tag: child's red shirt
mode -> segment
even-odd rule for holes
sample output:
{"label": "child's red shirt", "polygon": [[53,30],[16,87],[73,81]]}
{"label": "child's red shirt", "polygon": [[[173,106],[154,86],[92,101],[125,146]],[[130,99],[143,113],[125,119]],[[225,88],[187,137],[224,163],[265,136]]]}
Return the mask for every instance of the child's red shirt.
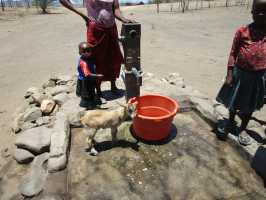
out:
{"label": "child's red shirt", "polygon": [[232,47],[229,58],[228,65],[228,69],[232,69],[235,66],[245,69],[255,71],[266,69],[266,31],[261,31],[256,28],[254,24],[255,23],[253,23],[246,26],[239,28],[236,33],[234,38]]}

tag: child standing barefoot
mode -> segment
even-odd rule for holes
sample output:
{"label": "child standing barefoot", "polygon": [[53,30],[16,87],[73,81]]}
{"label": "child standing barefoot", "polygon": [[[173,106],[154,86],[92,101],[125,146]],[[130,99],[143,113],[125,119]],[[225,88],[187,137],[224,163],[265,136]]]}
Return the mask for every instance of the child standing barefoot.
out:
{"label": "child standing barefoot", "polygon": [[254,0],[252,9],[253,23],[238,29],[235,35],[228,62],[227,75],[224,85],[218,94],[217,101],[222,103],[229,109],[229,119],[224,128],[218,129],[217,137],[221,139],[225,139],[234,126],[234,119],[237,111],[241,116],[242,121],[238,133],[239,144],[246,145],[251,144],[251,140],[245,130],[253,112],[263,107],[264,101],[264,97],[265,85],[263,77],[266,69],[266,0]]}
{"label": "child standing barefoot", "polygon": [[92,48],[85,42],[81,42],[79,45],[79,50],[80,58],[78,62],[78,74],[77,87],[76,92],[77,96],[81,97],[81,100],[79,106],[84,107],[89,110],[94,108],[96,106],[95,95],[96,81],[104,77],[100,74],[96,74],[96,71],[94,61],[92,57]]}

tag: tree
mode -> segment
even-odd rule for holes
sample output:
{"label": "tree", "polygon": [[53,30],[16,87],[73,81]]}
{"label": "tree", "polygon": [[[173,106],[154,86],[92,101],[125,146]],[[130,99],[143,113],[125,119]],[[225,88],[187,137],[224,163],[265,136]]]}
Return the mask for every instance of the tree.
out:
{"label": "tree", "polygon": [[3,1],[4,0],[1,0],[1,3],[2,11],[6,10],[5,9],[5,5]]}
{"label": "tree", "polygon": [[53,1],[51,0],[36,0],[36,3],[38,7],[39,5],[41,9],[43,14],[47,14],[48,13],[47,10],[48,5]]}

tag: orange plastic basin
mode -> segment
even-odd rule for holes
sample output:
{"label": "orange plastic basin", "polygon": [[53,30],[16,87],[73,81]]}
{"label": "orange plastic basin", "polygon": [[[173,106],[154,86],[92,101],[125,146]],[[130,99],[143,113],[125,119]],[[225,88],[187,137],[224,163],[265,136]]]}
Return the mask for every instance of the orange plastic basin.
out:
{"label": "orange plastic basin", "polygon": [[178,104],[172,99],[168,97],[159,95],[145,95],[133,98],[129,100],[129,103],[135,103],[138,105],[136,106],[137,112],[136,116],[133,120],[133,126],[134,134],[138,137],[145,140],[150,141],[158,141],[167,138],[169,135],[171,130],[171,126],[173,118],[176,114],[178,112],[179,108]]}

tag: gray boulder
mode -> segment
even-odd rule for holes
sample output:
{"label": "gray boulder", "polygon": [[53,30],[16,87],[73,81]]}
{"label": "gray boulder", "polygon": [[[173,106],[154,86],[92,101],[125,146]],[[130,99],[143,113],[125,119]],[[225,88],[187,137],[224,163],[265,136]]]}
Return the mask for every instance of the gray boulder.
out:
{"label": "gray boulder", "polygon": [[67,152],[69,143],[70,131],[70,127],[66,114],[61,112],[56,113],[56,118],[51,137],[50,156],[50,157],[48,161],[48,168],[49,172],[54,172],[62,169],[66,167],[67,161]]}
{"label": "gray boulder", "polygon": [[21,164],[25,164],[29,163],[34,159],[34,155],[28,151],[23,149],[19,149],[17,148],[14,153],[14,158],[17,162]]}
{"label": "gray boulder", "polygon": [[57,104],[62,105],[66,102],[69,98],[68,94],[64,93],[60,93],[60,94],[54,96],[53,99]]}
{"label": "gray boulder", "polygon": [[52,96],[54,96],[61,93],[67,93],[71,92],[71,88],[68,86],[64,85],[60,85],[52,88],[48,88],[50,89],[46,88],[47,89],[48,89],[47,93],[48,93]]}
{"label": "gray boulder", "polygon": [[43,116],[45,117],[41,117],[36,120],[37,127],[38,126],[40,126],[49,124],[51,121],[51,117],[49,116]]}
{"label": "gray boulder", "polygon": [[43,167],[44,162],[46,162],[49,157],[49,155],[48,153],[44,153],[44,154],[37,156],[34,160],[32,164],[29,172],[23,179],[19,187],[19,190],[22,195],[28,197],[32,197],[38,195],[43,189],[45,185],[46,180],[48,173]]}
{"label": "gray boulder", "polygon": [[35,128],[29,129],[25,131],[18,135],[16,139],[15,144],[18,148],[22,148],[28,150],[33,153],[35,154],[39,154],[45,152],[49,150],[49,148],[51,140],[51,129],[49,129],[45,127],[39,127]]}
{"label": "gray boulder", "polygon": [[32,108],[27,109],[23,115],[23,121],[25,122],[30,121],[34,121],[38,119],[38,118],[42,116],[42,113],[40,108],[36,107],[32,107]]}
{"label": "gray boulder", "polygon": [[27,98],[33,95],[33,94],[42,93],[43,93],[43,90],[40,89],[36,87],[32,87],[28,88],[28,89],[25,94],[24,97]]}
{"label": "gray boulder", "polygon": [[77,127],[81,127],[80,118],[82,116],[83,116],[86,110],[85,108],[81,108],[79,105],[79,103],[80,99],[76,97],[71,97],[67,102],[62,105],[61,110],[64,114],[65,113],[71,126]]}

